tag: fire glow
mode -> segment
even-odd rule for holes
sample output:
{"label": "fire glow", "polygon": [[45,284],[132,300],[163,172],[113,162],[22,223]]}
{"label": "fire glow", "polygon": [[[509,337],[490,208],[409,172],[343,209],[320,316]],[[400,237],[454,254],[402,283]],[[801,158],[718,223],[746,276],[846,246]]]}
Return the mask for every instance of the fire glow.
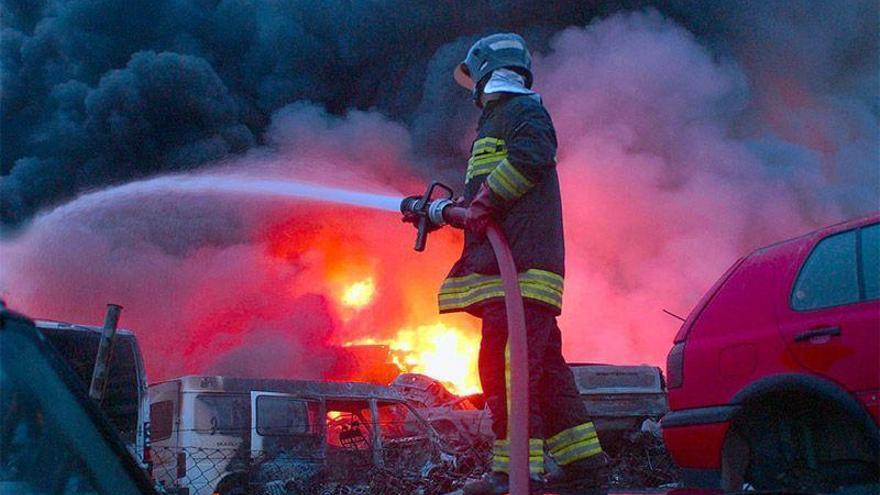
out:
{"label": "fire glow", "polygon": [[394,364],[406,372],[422,373],[443,382],[452,392],[463,395],[480,392],[479,378],[476,372],[479,346],[479,337],[439,322],[400,330],[390,339],[380,339],[367,338],[346,343],[347,346],[380,344],[389,346]]}
{"label": "fire glow", "polygon": [[[377,381],[386,383],[395,377],[387,373],[388,367],[403,372],[423,373],[442,382],[454,393],[465,394],[480,392],[477,366],[480,338],[477,319],[464,314],[438,315],[437,288],[460,250],[461,234],[451,229],[434,233],[429,247],[432,259],[427,264],[424,256],[412,251],[412,228],[392,219],[386,213],[363,210],[350,211],[346,216],[336,215],[333,209],[320,205],[313,205],[293,216],[286,212],[279,213],[279,218],[289,218],[268,225],[263,233],[269,244],[265,261],[273,265],[293,264],[300,267],[295,283],[286,290],[288,294],[315,293],[327,300],[334,324],[326,344],[351,352],[347,367],[328,372],[325,376],[332,379]],[[381,345],[389,354],[382,356],[368,353],[378,351]]]}
{"label": "fire glow", "polygon": [[344,292],[341,299],[342,304],[355,309],[362,309],[370,303],[373,297],[375,290],[373,279],[369,278],[362,281],[357,282],[349,286]]}
{"label": "fire glow", "polygon": [[[466,332],[458,328],[438,322],[399,329],[392,337],[381,339],[367,337],[345,342],[344,346],[386,345],[390,349],[392,362],[402,371],[425,374],[442,382],[454,393],[463,394],[476,393],[480,391],[479,377],[476,371],[479,345],[479,337],[471,332]],[[360,310],[367,308],[372,302],[376,289],[372,277],[350,284],[341,295],[340,302],[344,306]]]}

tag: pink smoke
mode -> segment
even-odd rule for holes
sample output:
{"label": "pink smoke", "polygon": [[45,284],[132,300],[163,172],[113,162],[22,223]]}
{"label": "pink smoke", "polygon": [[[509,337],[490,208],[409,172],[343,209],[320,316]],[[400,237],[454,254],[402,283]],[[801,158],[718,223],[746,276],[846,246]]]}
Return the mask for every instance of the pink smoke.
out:
{"label": "pink smoke", "polygon": [[[557,126],[567,241],[566,294],[562,319],[566,356],[573,361],[662,364],[679,322],[660,312],[664,307],[683,316],[726,267],[753,248],[838,220],[853,208],[821,194],[828,186],[843,190],[857,183],[858,174],[843,173],[837,156],[824,145],[822,159],[782,169],[768,162],[756,146],[769,124],[745,135],[737,127],[752,84],[761,83],[731,61],[719,61],[688,32],[657,13],[620,14],[555,36],[549,53],[536,59],[537,86]],[[477,322],[466,317],[437,318],[434,292],[460,249],[460,235],[447,230],[432,235],[427,254],[411,252],[412,230],[386,212],[343,210],[335,206],[271,201],[250,197],[172,195],[138,197],[81,208],[83,198],[37,218],[22,236],[0,242],[0,294],[13,307],[31,315],[97,324],[104,302],[122,303],[124,324],[135,329],[144,349],[152,381],[184,373],[209,372],[309,378],[350,376],[355,365],[341,343],[354,339],[388,337],[396,328],[445,321],[478,337]],[[422,188],[408,157],[413,155],[407,129],[374,113],[353,112],[346,118],[332,118],[313,106],[296,103],[276,113],[267,138],[267,147],[217,169],[263,177],[295,178],[375,192],[414,194]],[[366,276],[374,276],[379,290],[371,309],[356,314],[339,307],[336,300],[341,286]],[[808,159],[817,153],[812,144],[829,141],[810,137],[786,144]],[[844,151],[852,136],[828,136]],[[784,109],[773,105],[766,112],[788,121]],[[836,120],[850,122],[847,112],[834,111]],[[831,130],[814,125],[820,137]]]}

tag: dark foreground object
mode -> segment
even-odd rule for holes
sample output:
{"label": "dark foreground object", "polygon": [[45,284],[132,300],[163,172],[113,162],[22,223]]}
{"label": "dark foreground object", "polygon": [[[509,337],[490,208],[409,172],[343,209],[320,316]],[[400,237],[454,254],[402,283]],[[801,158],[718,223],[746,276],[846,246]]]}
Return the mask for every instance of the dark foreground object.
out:
{"label": "dark foreground object", "polygon": [[3,392],[0,396],[0,493],[30,494],[57,493],[95,493],[104,495],[153,494],[150,482],[122,443],[115,430],[104,415],[86,395],[83,386],[28,319],[0,307],[0,388]]}

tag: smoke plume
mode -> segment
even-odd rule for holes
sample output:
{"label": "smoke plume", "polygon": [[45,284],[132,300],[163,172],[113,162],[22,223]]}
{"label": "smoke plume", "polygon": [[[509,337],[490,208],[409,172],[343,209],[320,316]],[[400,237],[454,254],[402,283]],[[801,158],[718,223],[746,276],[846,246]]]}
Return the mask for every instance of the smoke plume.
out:
{"label": "smoke plume", "polygon": [[[536,85],[557,126],[567,248],[566,293],[562,321],[567,358],[576,361],[661,364],[678,324],[660,309],[685,314],[724,269],[753,248],[879,208],[878,9],[875,3],[768,2],[757,6],[726,2],[630,2],[631,12],[566,2],[549,10],[539,2],[463,3],[442,14],[412,2],[306,7],[296,2],[251,3],[227,0],[212,6],[182,2],[7,2],[3,41],[3,150],[0,215],[8,230],[0,246],[0,296],[31,315],[94,323],[105,301],[124,304],[124,322],[139,334],[153,380],[191,371],[305,377],[353,377],[359,372],[344,342],[393,338],[398,330],[441,322],[478,338],[477,323],[464,316],[437,318],[434,291],[460,249],[458,233],[442,231],[432,235],[426,255],[411,253],[412,230],[387,213],[225,194],[84,194],[101,187],[167,172],[226,174],[305,180],[383,193],[415,194],[426,180],[439,177],[459,187],[478,112],[448,75],[475,38],[496,30],[520,30],[535,50]],[[362,310],[339,302],[344,288],[368,278],[376,285],[376,297]]]}

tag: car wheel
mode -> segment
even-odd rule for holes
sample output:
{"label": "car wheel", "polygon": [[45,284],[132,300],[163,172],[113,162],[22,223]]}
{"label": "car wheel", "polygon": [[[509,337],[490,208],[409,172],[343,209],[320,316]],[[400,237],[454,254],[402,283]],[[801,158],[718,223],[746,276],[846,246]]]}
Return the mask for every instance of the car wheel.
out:
{"label": "car wheel", "polygon": [[811,492],[829,492],[846,485],[871,484],[880,482],[880,467],[877,463],[876,431],[867,431],[832,401],[800,392],[790,392],[770,395],[750,401],[733,421],[722,451],[722,481],[726,490],[741,490],[745,483],[759,490],[791,490]]}
{"label": "car wheel", "polygon": [[216,494],[223,495],[248,495],[248,482],[244,475],[232,475],[225,478],[218,484],[214,491]]}

